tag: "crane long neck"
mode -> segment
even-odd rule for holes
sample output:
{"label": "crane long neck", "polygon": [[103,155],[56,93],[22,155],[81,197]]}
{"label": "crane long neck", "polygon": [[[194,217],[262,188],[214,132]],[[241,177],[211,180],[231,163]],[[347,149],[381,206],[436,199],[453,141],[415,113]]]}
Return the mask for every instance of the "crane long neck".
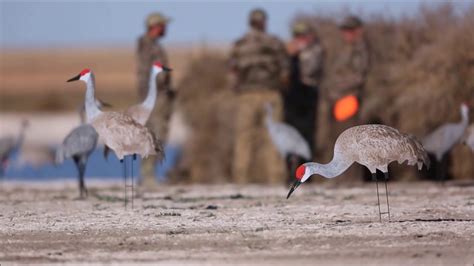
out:
{"label": "crane long neck", "polygon": [[330,162],[326,164],[312,163],[308,163],[307,166],[309,166],[313,174],[318,174],[323,176],[326,178],[333,178],[340,175],[341,174],[351,166],[353,162],[350,160],[345,159],[341,154],[335,151],[333,158]]}
{"label": "crane long neck", "polygon": [[154,108],[157,96],[157,85],[156,78],[157,74],[155,73],[154,72],[152,68],[150,75],[149,82],[149,87],[146,98],[145,99],[141,105],[148,109],[152,109]]}
{"label": "crane long neck", "polygon": [[86,115],[87,122],[89,123],[93,120],[99,115],[101,114],[101,112],[99,108],[96,104],[95,97],[95,82],[93,74],[92,73],[90,78],[86,83],[87,86],[85,103]]}

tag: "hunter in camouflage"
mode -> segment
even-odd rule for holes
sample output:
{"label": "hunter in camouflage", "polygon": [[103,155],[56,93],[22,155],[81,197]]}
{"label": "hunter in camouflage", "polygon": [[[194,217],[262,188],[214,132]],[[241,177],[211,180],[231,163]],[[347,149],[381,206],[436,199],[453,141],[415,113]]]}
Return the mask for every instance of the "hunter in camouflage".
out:
{"label": "hunter in camouflage", "polygon": [[[150,70],[153,63],[158,60],[164,65],[169,66],[168,56],[159,41],[166,35],[166,26],[170,19],[159,13],[152,13],[147,18],[145,23],[146,31],[137,41],[137,70],[138,90],[139,96],[141,100],[145,98],[148,90]],[[174,93],[171,88],[171,76],[170,72],[164,72],[157,76],[157,80],[158,92],[156,104],[153,113],[148,122],[148,126],[161,139],[167,139],[168,124],[172,112],[173,98]],[[142,161],[142,174],[149,186],[154,183],[154,171],[156,158],[151,157]]]}
{"label": "hunter in camouflage", "polygon": [[329,99],[333,102],[346,95],[355,94],[362,101],[364,87],[370,65],[369,47],[364,34],[362,21],[357,16],[348,16],[340,26],[341,33],[344,40],[344,47],[338,54],[331,76],[333,76],[332,83],[329,90]]}
{"label": "hunter in camouflage", "polygon": [[285,121],[296,128],[303,136],[309,144],[314,155],[315,143],[315,127],[317,115],[316,114],[318,103],[319,87],[322,79],[324,62],[324,50],[320,43],[315,31],[308,22],[300,21],[293,24],[292,29],[292,38],[287,46],[287,50],[290,56],[291,62],[291,69],[289,90],[284,92],[285,116]]}
{"label": "hunter in camouflage", "polygon": [[255,9],[250,14],[249,19],[250,31],[236,42],[232,48],[229,61],[233,88],[238,95],[238,108],[236,116],[236,136],[234,148],[234,157],[232,169],[234,182],[240,183],[251,182],[265,182],[278,183],[284,180],[284,173],[283,162],[271,141],[264,125],[264,107],[267,102],[273,104],[275,119],[281,121],[282,113],[282,103],[280,92],[288,82],[289,64],[284,44],[277,38],[266,33],[266,13],[260,9]]}

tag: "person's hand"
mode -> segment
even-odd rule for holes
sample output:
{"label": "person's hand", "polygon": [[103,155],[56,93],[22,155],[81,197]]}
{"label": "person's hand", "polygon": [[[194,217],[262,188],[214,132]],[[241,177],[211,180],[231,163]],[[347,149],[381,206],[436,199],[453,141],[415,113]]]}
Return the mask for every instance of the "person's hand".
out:
{"label": "person's hand", "polygon": [[290,41],[287,46],[287,51],[290,56],[294,55],[298,53],[302,50],[307,46],[309,42],[307,38],[305,38],[299,37],[301,38],[296,38]]}
{"label": "person's hand", "polygon": [[287,45],[287,51],[290,56],[291,56],[295,55],[298,51],[298,45],[295,39],[291,40]]}

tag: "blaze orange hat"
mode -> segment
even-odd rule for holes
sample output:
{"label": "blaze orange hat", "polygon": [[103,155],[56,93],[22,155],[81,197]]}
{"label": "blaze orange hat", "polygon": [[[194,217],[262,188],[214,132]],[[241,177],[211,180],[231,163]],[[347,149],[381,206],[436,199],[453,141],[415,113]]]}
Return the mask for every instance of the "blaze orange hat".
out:
{"label": "blaze orange hat", "polygon": [[359,107],[359,102],[356,96],[352,95],[348,95],[336,101],[336,102],[333,109],[333,113],[334,117],[337,121],[342,122],[347,120],[354,116],[358,111]]}

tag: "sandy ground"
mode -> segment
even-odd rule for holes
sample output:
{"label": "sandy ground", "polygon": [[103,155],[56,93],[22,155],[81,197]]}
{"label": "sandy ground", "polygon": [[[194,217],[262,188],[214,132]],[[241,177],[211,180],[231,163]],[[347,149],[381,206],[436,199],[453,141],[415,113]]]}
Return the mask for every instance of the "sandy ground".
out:
{"label": "sandy ground", "polygon": [[319,263],[410,264],[429,263],[433,265],[473,265],[474,258],[474,184],[449,184],[444,187],[430,183],[390,183],[392,221],[379,223],[376,209],[375,184],[362,184],[349,187],[332,187],[330,183],[319,185],[304,184],[289,200],[285,199],[286,187],[216,185],[208,186],[160,186],[156,190],[140,191],[133,208],[124,208],[122,187],[118,184],[89,183],[91,197],[87,200],[78,200],[75,184],[53,183],[3,183],[0,195],[0,264],[21,263],[107,263],[140,262],[222,264],[262,264]]}

